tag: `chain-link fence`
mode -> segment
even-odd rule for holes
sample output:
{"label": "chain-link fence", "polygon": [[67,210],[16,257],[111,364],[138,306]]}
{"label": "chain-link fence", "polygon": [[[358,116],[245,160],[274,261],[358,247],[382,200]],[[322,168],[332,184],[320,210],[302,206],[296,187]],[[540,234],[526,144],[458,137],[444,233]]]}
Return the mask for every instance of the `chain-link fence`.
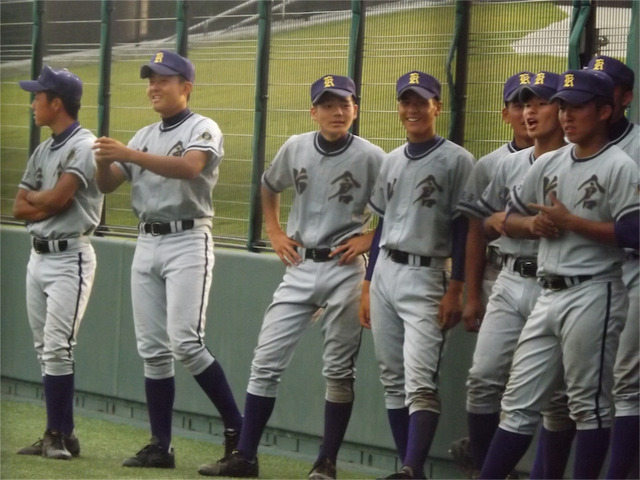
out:
{"label": "chain-link fence", "polygon": [[[158,120],[145,96],[146,81],[139,79],[139,68],[159,48],[177,49],[183,39],[187,40],[188,54],[196,66],[196,85],[190,101],[190,109],[214,119],[223,130],[225,154],[213,199],[216,213],[213,231],[217,243],[237,246],[266,244],[256,202],[256,174],[266,166],[289,135],[316,129],[309,115],[309,85],[321,75],[354,73],[361,93],[358,133],[388,151],[404,143],[404,134],[396,115],[395,80],[413,68],[431,73],[442,81],[444,110],[438,121],[438,133],[446,137],[451,125],[463,133],[461,144],[478,158],[509,139],[509,129],[501,120],[503,80],[520,70],[562,72],[569,67],[571,20],[577,7],[591,2],[513,1],[486,1],[464,2],[415,0],[377,1],[190,1],[143,0],[132,2],[48,0],[44,1],[4,0],[0,2],[2,79],[1,87],[0,208],[2,222],[10,222],[13,199],[29,154],[30,116],[29,95],[18,88],[17,81],[32,76],[39,59],[33,52],[34,32],[42,33],[41,61],[55,68],[67,67],[83,79],[85,88],[80,122],[95,133],[104,133],[126,143],[139,128]],[[636,46],[630,45],[633,3],[620,1],[591,5],[591,20],[578,47],[588,61],[588,54],[601,53],[624,59]],[[128,186],[106,196],[105,230],[114,234],[135,234],[137,221],[131,212]],[[261,14],[267,7],[268,36],[261,35]],[[462,104],[453,96],[453,78],[463,90]],[[454,124],[453,108],[463,112],[463,123]],[[469,14],[468,28],[460,23],[460,8]],[[267,84],[262,86],[257,71],[268,71]],[[284,223],[290,195],[282,198]],[[107,85],[103,85],[105,61],[109,63]],[[100,110],[106,98],[108,122]],[[357,9],[365,12],[358,23],[354,18]],[[187,13],[182,37],[181,12]],[[458,74],[463,65],[466,72],[461,82]],[[105,38],[112,39],[105,56]],[[268,106],[264,113],[258,107],[261,101]],[[455,38],[466,48],[456,49]],[[265,120],[264,129],[256,127],[261,119]],[[42,128],[41,139],[51,134]],[[259,52],[269,52],[261,59]]]}

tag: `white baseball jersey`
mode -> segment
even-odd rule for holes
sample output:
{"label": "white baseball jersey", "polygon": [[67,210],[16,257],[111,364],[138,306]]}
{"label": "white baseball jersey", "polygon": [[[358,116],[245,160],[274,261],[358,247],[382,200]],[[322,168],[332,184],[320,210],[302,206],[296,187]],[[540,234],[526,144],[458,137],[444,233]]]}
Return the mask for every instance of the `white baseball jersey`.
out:
{"label": "white baseball jersey", "polygon": [[[639,210],[638,197],[638,167],[624,152],[615,145],[610,144],[591,157],[579,159],[574,156],[574,145],[569,145],[541,156],[532,166],[520,185],[512,194],[513,205],[524,215],[536,215],[536,211],[526,206],[530,203],[550,205],[548,194],[553,191],[557,198],[573,213],[583,218],[596,221],[616,221],[626,214]],[[624,253],[619,247],[602,244],[572,232],[564,232],[560,239],[541,238],[538,259],[538,276],[547,275],[575,276],[580,275],[594,275],[609,273],[622,264]]]}
{"label": "white baseball jersey", "polygon": [[[494,177],[477,202],[475,207],[477,211],[484,211],[486,217],[498,211],[504,211],[507,207],[510,192],[518,186],[535,160],[533,146],[502,158],[494,172]],[[530,239],[518,239],[502,236],[500,240],[500,250],[502,254],[517,257],[533,257],[537,256],[539,240]]]}
{"label": "white baseball jersey", "polygon": [[207,164],[199,176],[192,180],[168,178],[157,174],[130,163],[117,163],[131,183],[131,201],[134,212],[142,222],[165,222],[189,219],[213,217],[212,190],[218,180],[220,163],[224,154],[222,133],[215,121],[192,112],[175,125],[164,127],[161,121],[138,130],[128,144],[130,148],[154,154],[180,157],[190,150],[198,150],[206,152],[209,157]]}
{"label": "white baseball jersey", "polygon": [[628,154],[636,163],[640,164],[640,125],[631,123],[630,122],[624,133],[614,140],[611,143],[616,145]]}
{"label": "white baseball jersey", "polygon": [[471,172],[464,188],[458,207],[463,213],[480,218],[487,216],[485,211],[477,211],[477,202],[495,175],[500,160],[507,155],[518,151],[514,139],[479,159]]}
{"label": "white baseball jersey", "polygon": [[412,159],[404,145],[390,152],[383,163],[370,203],[375,212],[385,218],[380,241],[380,247],[404,251],[416,255],[435,257],[451,257],[451,220],[461,214],[456,209],[466,181],[473,168],[473,156],[463,148],[441,137],[438,142],[423,155]]}
{"label": "white baseball jersey", "polygon": [[385,154],[382,149],[359,137],[351,135],[342,149],[332,153],[325,153],[318,145],[318,132],[309,132],[304,134],[291,136],[283,145],[267,170],[263,174],[262,182],[263,186],[274,193],[278,193],[293,185],[296,190],[287,225],[287,235],[308,248],[327,248],[338,245],[344,240],[362,232],[370,219],[370,213],[366,207],[372,191],[366,186],[374,184],[379,169],[370,167],[372,161],[379,167]]}
{"label": "white baseball jersey", "polygon": [[63,239],[91,234],[99,224],[104,196],[100,192],[94,179],[96,169],[92,148],[96,137],[88,130],[78,125],[60,144],[54,144],[54,139],[50,138],[41,143],[30,157],[19,187],[29,191],[45,190],[54,188],[63,172],[77,175],[83,186],[78,189],[69,208],[56,215],[41,221],[27,223],[26,228],[34,236],[45,239]]}

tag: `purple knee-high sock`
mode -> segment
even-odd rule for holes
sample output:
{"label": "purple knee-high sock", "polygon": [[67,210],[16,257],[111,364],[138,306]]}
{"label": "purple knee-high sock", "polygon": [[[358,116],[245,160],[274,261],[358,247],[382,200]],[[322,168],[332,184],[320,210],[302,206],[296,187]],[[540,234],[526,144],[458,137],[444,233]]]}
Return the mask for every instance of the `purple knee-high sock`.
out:
{"label": "purple knee-high sock", "polygon": [[403,462],[406,455],[409,430],[409,411],[408,407],[397,409],[387,409],[387,414],[391,430],[391,431],[400,461]]}
{"label": "purple knee-high sock", "polygon": [[578,430],[576,434],[576,445],[575,460],[573,474],[573,478],[580,479],[594,479],[598,478],[608,450],[610,437],[610,428],[599,428],[588,430]]}
{"label": "purple knee-high sock", "polygon": [[[62,433],[67,433],[66,428],[68,428],[69,422],[73,425],[72,415],[73,409],[74,387],[74,374],[58,376],[44,374],[43,382],[47,419],[47,430]],[[71,413],[71,420],[67,419]]]}
{"label": "purple knee-high sock", "polygon": [[319,458],[325,457],[336,463],[338,452],[342,443],[350,420],[353,404],[353,402],[343,403],[338,403],[325,401],[324,432],[322,444],[320,449]]}
{"label": "purple knee-high sock", "polygon": [[415,478],[425,478],[424,471],[424,465],[427,459],[432,442],[436,432],[439,418],[439,413],[423,410],[412,413],[409,418],[409,431],[407,447],[407,452],[403,464],[411,468]]}
{"label": "purple knee-high sock", "polygon": [[151,379],[145,377],[145,390],[150,424],[151,434],[158,439],[161,447],[166,450],[170,449],[172,430],[172,412],[175,396],[175,384],[174,377],[159,379]]}
{"label": "purple knee-high sock", "polygon": [[496,431],[486,456],[479,479],[502,479],[507,477],[515,468],[520,460],[526,452],[532,440],[533,436],[514,433],[506,431],[499,427]]}
{"label": "purple knee-high sock", "polygon": [[639,450],[640,426],[640,416],[622,416],[615,418],[612,435],[611,446],[610,461],[606,477],[608,479],[619,479],[634,478],[629,476],[634,464],[638,460]]}
{"label": "purple knee-high sock", "polygon": [[550,431],[543,427],[540,431],[537,447],[536,455],[532,469],[531,475],[531,479],[546,479],[563,478],[566,468],[576,430],[572,428],[560,431]]}
{"label": "purple knee-high sock", "polygon": [[474,466],[477,470],[481,469],[487,454],[488,449],[499,423],[499,412],[484,414],[467,413],[467,417],[471,454]]}
{"label": "purple knee-high sock", "polygon": [[275,404],[275,397],[263,397],[247,393],[245,404],[244,419],[239,441],[238,445],[238,449],[247,460],[251,461],[256,457],[259,443],[266,425],[273,411]]}
{"label": "purple knee-high sock", "polygon": [[236,403],[222,367],[216,359],[212,364],[199,374],[194,376],[197,382],[212,402],[220,414],[225,428],[240,431],[242,426],[242,417]]}

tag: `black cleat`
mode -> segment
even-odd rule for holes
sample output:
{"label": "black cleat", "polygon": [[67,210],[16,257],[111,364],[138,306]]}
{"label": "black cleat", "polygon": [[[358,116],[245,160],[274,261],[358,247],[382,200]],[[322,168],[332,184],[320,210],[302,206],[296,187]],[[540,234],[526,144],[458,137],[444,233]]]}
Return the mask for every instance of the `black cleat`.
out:
{"label": "black cleat", "polygon": [[47,430],[43,437],[41,446],[42,456],[47,458],[68,460],[73,457],[65,445],[62,434],[55,432],[56,433]]}
{"label": "black cleat", "polygon": [[259,466],[257,457],[253,463],[244,458],[240,452],[235,451],[230,455],[225,457],[212,464],[201,465],[198,469],[198,473],[205,476],[227,477],[246,478],[255,478],[259,477]]}
{"label": "black cleat", "polygon": [[175,468],[175,458],[173,448],[170,448],[168,452],[161,447],[157,438],[152,437],[150,443],[141,449],[136,455],[125,460],[121,465],[125,467],[152,468]]}
{"label": "black cleat", "polygon": [[326,457],[322,457],[317,460],[314,464],[308,476],[308,480],[332,480],[337,478],[336,473],[336,466],[330,459]]}

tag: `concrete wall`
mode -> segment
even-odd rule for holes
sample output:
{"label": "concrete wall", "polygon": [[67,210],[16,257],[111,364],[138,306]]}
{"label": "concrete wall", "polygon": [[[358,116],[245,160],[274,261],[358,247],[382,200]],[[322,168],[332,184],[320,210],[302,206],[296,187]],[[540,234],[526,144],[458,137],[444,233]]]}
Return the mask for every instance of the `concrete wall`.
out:
{"label": "concrete wall", "polygon": [[[136,240],[93,237],[93,243],[98,257],[98,269],[91,299],[79,333],[76,354],[76,389],[81,392],[132,402],[145,403],[142,362],[136,352],[130,297],[130,268]],[[285,269],[275,255],[220,248],[216,250],[213,284],[210,295],[206,342],[225,370],[239,404],[243,406],[250,364],[264,312]],[[30,252],[29,237],[24,228],[1,226],[0,231],[1,259],[1,374],[3,378],[40,383],[40,371],[34,353],[25,309],[25,271]],[[269,427],[286,432],[289,437],[306,436],[316,439],[322,432],[324,385],[321,375],[321,333],[317,325],[311,327],[297,349],[292,365],[284,375],[274,413],[269,423]],[[357,446],[360,452],[386,452],[392,456],[393,444],[388,426],[370,331],[364,331],[361,353],[358,362],[355,408],[345,441]],[[441,376],[442,414],[437,435],[431,451],[435,461],[449,459],[448,448],[451,441],[466,435],[465,382],[476,338],[458,326],[449,335]],[[218,414],[183,366],[177,365],[176,411],[214,417]]]}

